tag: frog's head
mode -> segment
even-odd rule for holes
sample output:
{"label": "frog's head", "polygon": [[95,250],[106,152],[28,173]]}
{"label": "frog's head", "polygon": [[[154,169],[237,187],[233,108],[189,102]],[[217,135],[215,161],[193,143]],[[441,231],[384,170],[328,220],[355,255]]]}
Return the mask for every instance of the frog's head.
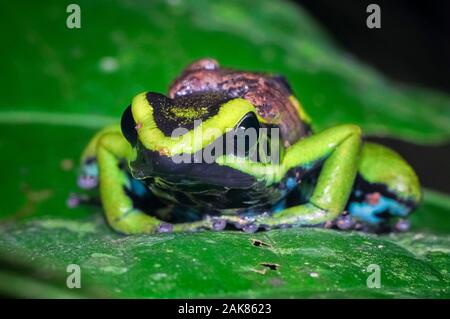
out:
{"label": "frog's head", "polygon": [[134,177],[140,179],[155,179],[168,187],[183,184],[184,189],[191,187],[204,187],[237,188],[241,189],[254,187],[257,180],[254,176],[227,165],[221,165],[219,159],[234,157],[239,157],[245,161],[261,161],[261,151],[257,151],[262,139],[267,142],[270,138],[267,133],[262,137],[260,128],[268,125],[258,114],[254,105],[242,98],[232,98],[216,93],[202,93],[170,98],[158,93],[147,92],[137,95],[123,114],[121,124],[123,134],[132,146],[134,151],[130,164],[131,171]]}

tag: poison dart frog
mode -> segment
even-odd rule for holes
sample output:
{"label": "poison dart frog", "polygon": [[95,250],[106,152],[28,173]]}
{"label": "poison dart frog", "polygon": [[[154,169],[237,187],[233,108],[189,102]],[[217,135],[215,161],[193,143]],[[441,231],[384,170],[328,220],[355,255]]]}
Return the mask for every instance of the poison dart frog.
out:
{"label": "poison dart frog", "polygon": [[99,189],[100,198],[109,225],[118,232],[128,234],[208,230],[239,229],[248,232],[297,226],[318,226],[345,229],[374,230],[387,227],[404,229],[406,218],[417,206],[421,200],[421,188],[414,170],[398,153],[384,146],[363,141],[360,127],[352,124],[340,125],[317,132],[313,130],[312,121],[293,92],[287,80],[281,75],[241,71],[221,67],[215,59],[204,58],[189,65],[171,84],[167,96],[156,92],[144,92],[135,96],[123,113],[120,124],[107,127],[94,136],[82,154],[78,184],[83,188]]}

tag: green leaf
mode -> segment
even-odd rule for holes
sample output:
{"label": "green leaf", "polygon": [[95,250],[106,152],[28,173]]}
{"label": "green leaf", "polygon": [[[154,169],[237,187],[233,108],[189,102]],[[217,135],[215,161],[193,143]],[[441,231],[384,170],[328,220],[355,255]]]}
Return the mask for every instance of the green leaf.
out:
{"label": "green leaf", "polygon": [[[449,141],[450,98],[444,94],[416,88],[401,87],[341,51],[303,10],[288,3],[265,1],[226,1],[171,1],[135,2],[79,1],[82,12],[82,29],[72,30],[65,28],[66,4],[51,1],[29,2],[1,2],[0,7],[2,40],[9,45],[0,59],[0,147],[2,174],[0,210],[0,293],[14,296],[47,297],[89,297],[94,296],[157,297],[449,297],[449,196],[426,190],[424,203],[412,217],[413,234],[377,236],[317,229],[298,229],[280,230],[250,235],[236,232],[180,234],[124,237],[111,231],[106,225],[100,208],[84,208],[68,209],[65,202],[70,192],[77,192],[76,177],[79,156],[84,146],[98,128],[118,121],[124,108],[136,93],[147,90],[164,92],[171,81],[186,64],[197,58],[211,55],[225,66],[286,74],[318,129],[347,122],[359,124],[367,134],[387,135],[424,143]],[[82,290],[70,290],[66,288],[67,264],[78,263],[82,270]],[[369,264],[378,264],[381,270],[381,289],[369,289],[366,284]],[[268,245],[254,246],[254,238]]]}
{"label": "green leaf", "polygon": [[[2,2],[0,10],[3,17],[0,21],[3,42],[9,44],[0,61],[2,73],[0,80],[0,122],[9,122],[35,115],[41,119],[51,112],[54,120],[63,118],[66,113],[76,113],[79,120],[83,118],[80,114],[92,116],[87,122],[93,124],[100,115],[99,125],[104,123],[104,115],[118,118],[135,94],[148,90],[165,92],[169,84],[186,64],[198,58],[208,56],[218,59],[223,66],[279,73],[286,75],[303,105],[313,118],[315,129],[321,129],[340,123],[360,124],[366,134],[387,135],[424,143],[449,140],[450,126],[450,98],[446,94],[415,88],[401,87],[337,48],[324,32],[301,8],[288,3],[282,3],[266,0],[257,2],[237,0],[224,2],[203,0],[137,2],[132,4],[128,1],[84,1],[76,2],[81,6],[81,29],[68,29],[65,24],[67,16],[65,4],[57,1],[40,1]],[[18,32],[7,32],[12,29]]]}
{"label": "green leaf", "polygon": [[[3,285],[0,290],[11,294],[39,292],[32,296],[55,296],[55,289],[62,296],[72,296],[70,291],[65,291],[65,268],[72,263],[79,264],[87,281],[80,296],[166,297],[229,297],[233,296],[254,297],[448,297],[448,274],[450,270],[449,251],[449,197],[426,191],[424,204],[413,216],[414,234],[384,238],[317,229],[302,229],[270,232],[251,235],[233,232],[124,237],[113,232],[106,226],[101,209],[67,208],[65,200],[69,193],[76,190],[76,169],[64,168],[67,162],[75,161],[91,131],[87,128],[63,125],[22,124],[19,131],[13,124],[0,126],[3,154],[25,154],[21,157],[12,156],[6,157],[4,178],[11,182],[0,184],[0,191],[8,201],[0,201],[0,210],[6,219],[0,230],[0,252],[19,257],[22,263],[57,273],[59,279],[46,290],[44,280],[20,273],[0,269]],[[382,289],[368,289],[365,281],[369,273],[364,271],[370,263],[378,264],[387,274]],[[280,269],[273,271],[260,265],[265,262],[280,264]],[[270,245],[258,247],[252,245],[254,237]],[[35,288],[35,281],[45,287]],[[426,233],[442,233],[438,237]],[[33,136],[33,143],[28,143],[29,136]],[[67,140],[74,141],[68,149]],[[18,286],[27,288],[10,291]]]}
{"label": "green leaf", "polygon": [[425,190],[424,195],[424,200],[421,206],[415,211],[411,217],[412,229],[414,231],[418,231],[439,234],[450,234],[450,198],[448,195],[435,192],[431,190]]}
{"label": "green leaf", "polygon": [[[448,236],[428,240],[426,253],[422,252],[412,237],[403,238],[406,249],[390,241],[373,236],[317,229],[300,229],[278,230],[255,234],[236,232],[207,232],[146,236],[122,236],[110,231],[100,219],[92,219],[73,221],[61,219],[44,219],[32,221],[20,226],[12,225],[2,229],[1,246],[8,247],[8,251],[22,252],[58,273],[64,273],[68,264],[79,264],[82,270],[82,286],[108,292],[109,296],[132,297],[252,297],[397,297],[448,297],[449,272]],[[381,288],[367,288],[367,279],[372,272],[366,269],[371,264],[377,264],[381,270]],[[61,280],[58,288],[64,288],[66,280]],[[420,254],[416,255],[408,249],[419,249]],[[5,280],[2,285],[9,286],[9,280]],[[429,249],[432,243],[437,249]]]}

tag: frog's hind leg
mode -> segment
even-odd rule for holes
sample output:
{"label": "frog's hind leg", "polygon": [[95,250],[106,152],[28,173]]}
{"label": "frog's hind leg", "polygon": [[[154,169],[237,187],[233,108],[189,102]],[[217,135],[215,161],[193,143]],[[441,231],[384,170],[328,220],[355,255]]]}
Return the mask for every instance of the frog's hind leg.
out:
{"label": "frog's hind leg", "polygon": [[357,177],[355,183],[349,202],[347,206],[347,210],[352,217],[376,229],[382,227],[386,227],[392,219],[400,219],[396,226],[398,230],[403,230],[408,225],[403,221],[419,203],[421,199],[421,192],[418,179],[414,171],[406,161],[398,154],[394,151],[384,146],[372,143],[365,143],[362,150]]}

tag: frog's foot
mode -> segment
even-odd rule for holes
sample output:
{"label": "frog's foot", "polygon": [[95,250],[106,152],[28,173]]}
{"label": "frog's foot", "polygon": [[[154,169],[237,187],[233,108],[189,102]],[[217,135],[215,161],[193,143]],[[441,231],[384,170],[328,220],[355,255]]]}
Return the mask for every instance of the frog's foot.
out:
{"label": "frog's foot", "polygon": [[67,199],[66,202],[67,207],[72,208],[78,207],[81,203],[85,202],[88,200],[88,196],[86,195],[80,195],[72,193],[71,193]]}
{"label": "frog's foot", "polygon": [[[228,226],[232,226],[238,229],[240,229],[246,232],[254,232],[261,228],[269,229],[265,225],[261,224],[261,225],[258,224],[258,220],[252,217],[236,215],[228,215],[214,216],[206,215],[202,220],[194,221],[193,222],[177,223],[170,224],[165,222],[161,222],[158,229],[158,232],[192,232],[202,230],[222,231]],[[268,216],[266,213],[262,216]]]}
{"label": "frog's foot", "polygon": [[[302,205],[300,205],[288,208],[276,213],[271,213],[267,212],[257,215],[226,215],[216,218],[215,221],[216,225],[220,223],[222,230],[227,224],[248,233],[252,233],[261,230],[266,230],[278,228],[285,228],[297,226],[310,226],[321,225],[333,218],[334,214],[331,214],[324,210],[310,203]],[[209,225],[209,229],[214,229]]]}
{"label": "frog's foot", "polygon": [[[228,226],[230,226],[247,233],[253,233],[259,231],[266,231],[272,229],[278,229],[303,226],[313,227],[315,226],[349,231],[352,230],[370,232],[379,232],[384,230],[377,225],[370,225],[352,216],[349,212],[345,211],[338,217],[334,218],[335,214],[331,214],[325,210],[318,207],[310,203],[296,206],[290,208],[279,213],[270,213],[266,212],[259,215],[238,215],[206,216],[203,220],[186,223],[180,223],[170,224],[165,222],[161,222],[157,231],[162,233],[169,232],[192,232],[202,230],[222,231]],[[409,227],[408,220],[400,219],[395,226],[395,230],[400,231],[406,231]]]}
{"label": "frog's foot", "polygon": [[332,221],[328,221],[323,224],[323,227],[329,229],[333,229],[347,231],[353,230],[357,231],[370,232],[375,232],[379,229],[372,227],[366,223],[362,222],[351,215],[348,211],[344,211],[342,214]]}
{"label": "frog's foot", "polygon": [[66,204],[68,208],[75,208],[82,205],[97,206],[101,206],[101,203],[99,197],[86,194],[70,193],[66,201]]}
{"label": "frog's foot", "polygon": [[184,223],[167,224],[162,222],[160,226],[163,230],[162,232],[172,231],[177,232],[184,232],[204,230],[221,231],[225,229],[228,223],[233,223],[238,221],[239,217],[236,216],[222,217],[206,215],[202,220]]}
{"label": "frog's foot", "polygon": [[[413,203],[405,202],[395,198],[394,194],[383,194],[379,192],[362,193],[362,196],[360,190],[356,190],[353,195],[348,205],[349,218],[362,222],[363,226],[376,232],[393,231],[403,232],[409,230],[409,222],[405,219],[415,207]],[[392,225],[391,220],[396,218],[396,223]]]}
{"label": "frog's foot", "polygon": [[[95,157],[89,157],[83,160],[81,166],[77,181],[78,187],[84,190],[90,190],[96,188],[98,185],[99,180],[98,175],[98,166]],[[85,204],[89,205],[93,204],[95,205],[100,204],[98,196],[84,194],[70,193],[66,201],[66,205],[70,208],[74,208]]]}
{"label": "frog's foot", "polygon": [[154,234],[161,233],[184,232],[192,232],[205,229],[214,230],[215,224],[215,220],[210,218],[206,218],[202,220],[198,221],[182,223],[170,223],[158,219],[145,213],[138,209],[130,208],[126,212],[115,218],[107,215],[108,222],[113,229],[125,234]]}
{"label": "frog's foot", "polygon": [[77,182],[79,187],[83,189],[91,189],[97,187],[98,185],[99,178],[98,177],[99,173],[98,172],[98,165],[95,159],[96,158],[91,157],[83,161],[80,172]]}
{"label": "frog's foot", "polygon": [[[82,160],[80,171],[77,179],[77,183],[78,187],[84,190],[88,190],[96,188],[98,185],[98,166],[95,157],[92,156]],[[98,199],[91,196],[87,194],[82,194],[70,193],[66,201],[66,205],[70,208],[74,208],[84,204],[88,204],[97,203]]]}

